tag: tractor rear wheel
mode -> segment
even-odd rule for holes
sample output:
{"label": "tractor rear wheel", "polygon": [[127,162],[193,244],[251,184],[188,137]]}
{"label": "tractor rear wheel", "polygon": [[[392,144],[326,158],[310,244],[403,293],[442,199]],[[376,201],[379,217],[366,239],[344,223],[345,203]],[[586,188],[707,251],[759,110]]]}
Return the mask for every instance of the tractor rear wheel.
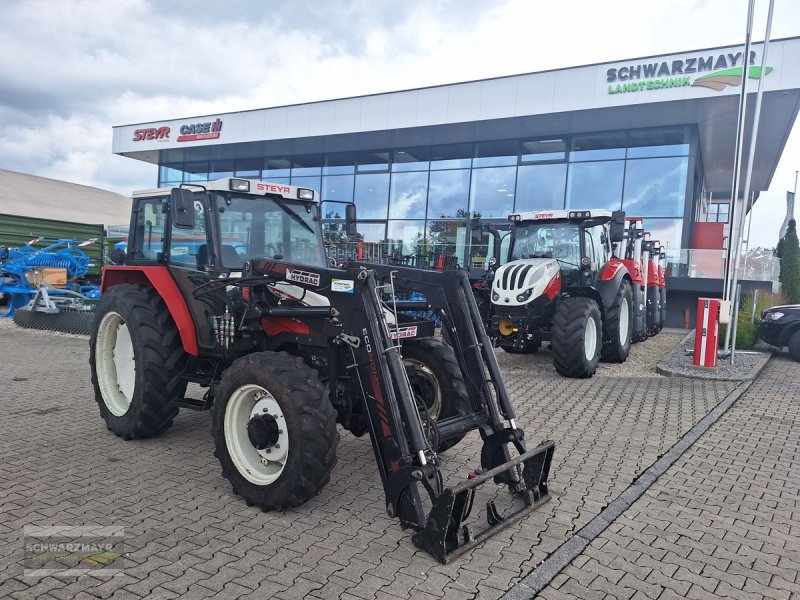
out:
{"label": "tractor rear wheel", "polygon": [[630,352],[632,332],[632,291],[628,280],[623,280],[619,288],[613,304],[606,311],[604,324],[605,338],[600,356],[603,361],[620,363],[625,362]]}
{"label": "tractor rear wheel", "polygon": [[177,329],[164,302],[153,289],[129,284],[122,284],[113,287],[103,295],[95,313],[90,338],[90,362],[95,395],[102,417],[111,431],[125,439],[138,439],[156,436],[169,428],[178,412],[177,401],[183,398],[187,383],[182,379],[186,358]]}
{"label": "tractor rear wheel", "polygon": [[597,303],[590,298],[578,297],[569,297],[560,299],[553,319],[551,345],[554,366],[559,374],[573,378],[589,378],[595,373],[599,360],[602,341],[602,321]]}
{"label": "tractor rear wheel", "polygon": [[[435,338],[423,338],[414,340],[408,340],[403,343],[401,353],[408,372],[411,385],[415,395],[424,405],[429,419],[433,422],[438,420],[471,412],[469,397],[454,350],[450,346]],[[438,452],[442,452],[454,446],[463,439],[465,434],[439,442]]]}
{"label": "tractor rear wheel", "polygon": [[328,390],[321,382],[316,371],[307,366],[301,358],[284,353],[261,352],[245,356],[237,360],[223,373],[215,394],[215,402],[212,408],[212,434],[215,445],[215,455],[221,464],[223,476],[230,481],[234,493],[241,496],[249,506],[257,506],[264,510],[283,510],[301,505],[318,493],[327,484],[336,461],[336,448],[339,438],[336,426],[336,413],[330,402]]}

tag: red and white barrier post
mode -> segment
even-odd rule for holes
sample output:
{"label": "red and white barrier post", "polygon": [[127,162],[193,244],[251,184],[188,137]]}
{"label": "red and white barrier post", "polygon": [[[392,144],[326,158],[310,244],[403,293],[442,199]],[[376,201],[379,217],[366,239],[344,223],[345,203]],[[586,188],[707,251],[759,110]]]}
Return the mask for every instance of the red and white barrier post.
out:
{"label": "red and white barrier post", "polygon": [[698,298],[697,319],[693,361],[694,366],[707,367],[717,367],[717,362],[718,341],[719,333],[720,300],[709,298]]}

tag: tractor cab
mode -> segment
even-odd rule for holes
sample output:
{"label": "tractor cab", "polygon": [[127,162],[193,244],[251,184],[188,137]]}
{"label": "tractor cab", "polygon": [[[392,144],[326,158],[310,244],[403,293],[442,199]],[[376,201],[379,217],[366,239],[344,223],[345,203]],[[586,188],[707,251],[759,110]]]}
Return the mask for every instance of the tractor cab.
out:
{"label": "tractor cab", "polygon": [[214,276],[241,271],[246,261],[258,258],[267,258],[311,266],[326,266],[321,230],[319,195],[313,190],[287,185],[233,178],[168,190],[160,189],[135,193],[127,254],[125,265],[164,265]]}
{"label": "tractor cab", "polygon": [[547,264],[555,260],[561,273],[563,288],[593,286],[602,268],[611,257],[612,236],[621,237],[617,230],[624,213],[605,210],[585,210],[575,211],[559,210],[513,214],[508,217],[512,224],[511,244],[509,252],[509,264],[515,261],[522,261],[533,266]]}

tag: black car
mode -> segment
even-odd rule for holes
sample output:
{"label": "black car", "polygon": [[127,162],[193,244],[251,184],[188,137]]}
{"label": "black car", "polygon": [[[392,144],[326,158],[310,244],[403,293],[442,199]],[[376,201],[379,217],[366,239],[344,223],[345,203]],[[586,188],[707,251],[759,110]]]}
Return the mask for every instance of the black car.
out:
{"label": "black car", "polygon": [[783,305],[769,308],[762,313],[758,329],[758,336],[765,342],[779,348],[788,347],[791,354],[795,360],[800,361],[800,305]]}

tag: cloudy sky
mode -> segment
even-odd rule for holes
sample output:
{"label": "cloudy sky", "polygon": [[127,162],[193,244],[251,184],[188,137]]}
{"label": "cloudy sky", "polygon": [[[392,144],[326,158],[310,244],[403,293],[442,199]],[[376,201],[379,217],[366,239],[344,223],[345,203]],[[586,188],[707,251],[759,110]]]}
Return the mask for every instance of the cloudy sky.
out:
{"label": "cloudy sky", "polygon": [[[737,43],[743,41],[747,0],[561,0],[557,2],[526,0],[167,0],[0,0],[0,168],[35,174],[125,193],[156,184],[156,167],[111,154],[112,126],[250,109],[381,92]],[[794,172],[800,168],[800,127],[795,127],[768,192],[763,194],[754,211],[752,245],[771,245],[785,209],[785,191],[794,187]],[[776,0],[772,38],[800,35],[800,1]],[[757,0],[754,39],[763,39],[768,0]]]}

